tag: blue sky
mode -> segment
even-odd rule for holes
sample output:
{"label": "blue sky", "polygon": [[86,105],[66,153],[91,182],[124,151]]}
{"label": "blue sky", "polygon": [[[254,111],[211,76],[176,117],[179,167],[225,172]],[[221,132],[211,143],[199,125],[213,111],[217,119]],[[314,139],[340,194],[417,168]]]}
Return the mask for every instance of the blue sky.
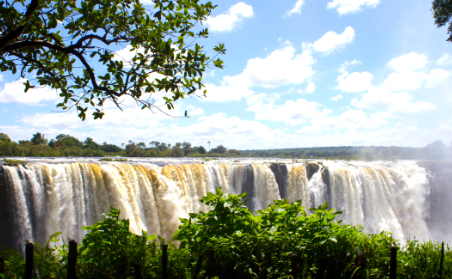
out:
{"label": "blue sky", "polygon": [[[123,112],[110,105],[105,108],[106,114],[103,120],[88,119],[83,122],[77,118],[75,110],[63,113],[54,108],[59,99],[55,92],[47,88],[35,88],[24,95],[22,81],[7,73],[1,73],[0,86],[0,132],[7,133],[14,140],[30,139],[33,133],[42,132],[50,139],[61,133],[81,138],[91,137],[96,141],[120,144],[129,140],[140,142],[161,141],[169,143],[188,141],[195,145],[224,145],[229,148],[246,149],[322,146],[365,145],[402,146],[422,147],[435,140],[442,140],[447,144],[452,141],[452,116],[450,108],[452,104],[452,43],[447,43],[447,28],[435,28],[430,1],[412,0],[323,0],[240,1],[223,0],[214,2],[218,6],[205,24],[210,30],[210,38],[198,41],[209,51],[218,43],[224,43],[228,53],[223,58],[226,67],[222,70],[208,70],[203,79],[208,91],[207,98],[188,98],[176,103],[172,115],[182,115],[186,109],[191,118],[174,118],[141,110],[125,99]],[[117,49],[118,56],[127,52],[123,45]]]}

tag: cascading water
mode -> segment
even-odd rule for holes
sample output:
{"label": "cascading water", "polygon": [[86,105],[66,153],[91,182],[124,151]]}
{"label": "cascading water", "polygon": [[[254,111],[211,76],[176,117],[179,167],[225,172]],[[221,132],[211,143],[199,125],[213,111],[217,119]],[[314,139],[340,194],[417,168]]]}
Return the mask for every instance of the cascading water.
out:
{"label": "cascading water", "polygon": [[[429,201],[430,187],[427,170],[414,162],[400,162],[352,163],[324,161],[315,163],[279,164],[245,164],[217,163],[168,165],[160,167],[149,163],[131,164],[113,162],[107,163],[87,163],[81,162],[57,164],[37,163],[17,167],[3,166],[4,185],[0,185],[0,243],[19,249],[26,240],[44,243],[52,233],[61,231],[64,237],[70,237],[80,241],[87,232],[79,228],[101,220],[103,214],[112,206],[121,210],[121,217],[129,219],[131,232],[138,233],[144,230],[151,234],[158,234],[169,240],[180,224],[179,217],[187,217],[188,213],[209,210],[206,206],[199,202],[200,198],[220,187],[227,193],[239,194],[247,191],[247,205],[251,212],[265,208],[275,199],[286,198],[291,202],[299,199],[306,208],[317,207],[325,201],[333,208],[343,211],[341,217],[346,224],[363,225],[365,232],[379,233],[382,229],[390,231],[403,243],[409,238],[426,238],[432,235],[427,224],[430,216]],[[448,235],[439,235],[448,239]]]}

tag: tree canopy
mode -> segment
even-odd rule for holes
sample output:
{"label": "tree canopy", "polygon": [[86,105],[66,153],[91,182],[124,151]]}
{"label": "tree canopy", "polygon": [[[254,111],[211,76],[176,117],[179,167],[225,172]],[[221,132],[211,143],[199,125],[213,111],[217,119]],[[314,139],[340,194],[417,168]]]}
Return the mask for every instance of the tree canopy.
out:
{"label": "tree canopy", "polygon": [[452,42],[452,2],[448,0],[435,0],[433,1],[432,2],[432,8],[433,14],[437,27],[442,27],[449,23],[448,27],[448,31],[449,36],[447,40],[447,41]]}
{"label": "tree canopy", "polygon": [[[205,21],[215,7],[211,2],[201,4],[199,0],[153,0],[154,5],[146,6],[138,0],[32,0],[1,0],[0,11],[2,18],[0,25],[0,68],[2,72],[8,71],[27,79],[24,83],[26,92],[37,85],[50,87],[56,90],[62,99],[57,106],[63,110],[68,110],[75,107],[83,121],[89,108],[93,110],[94,119],[103,118],[105,101],[112,101],[119,109],[125,97],[130,97],[143,109],[162,111],[162,105],[174,110],[173,102],[192,94],[199,95],[203,88],[202,75],[207,67],[223,68],[223,62],[215,56],[225,53],[224,44],[218,44],[214,49],[216,55],[212,58],[208,57],[202,46],[195,43],[196,38],[208,38],[208,29],[196,26]],[[129,47],[132,58],[119,57],[114,49]],[[164,101],[161,105],[155,100],[156,95]]]}

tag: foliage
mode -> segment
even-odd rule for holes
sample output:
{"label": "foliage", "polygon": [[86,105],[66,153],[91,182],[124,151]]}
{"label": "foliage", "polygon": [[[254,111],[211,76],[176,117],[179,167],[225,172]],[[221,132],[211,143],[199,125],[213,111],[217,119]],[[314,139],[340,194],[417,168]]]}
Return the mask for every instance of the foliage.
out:
{"label": "foliage", "polygon": [[[205,21],[215,7],[211,2],[202,3],[198,0],[171,1],[167,0],[153,0],[153,11],[138,0],[87,0],[83,1],[69,0],[14,0],[9,3],[4,1],[0,1],[0,14],[6,15],[0,26],[0,70],[18,73],[22,77],[36,78],[36,82],[30,83],[30,79],[24,82],[26,92],[37,85],[50,87],[57,90],[62,100],[58,107],[65,110],[75,107],[79,113],[79,117],[84,120],[89,107],[95,108],[93,115],[95,119],[102,118],[104,114],[103,107],[106,101],[111,101],[120,108],[121,97],[131,97],[142,108],[162,110],[153,99],[154,94],[171,92],[163,98],[167,109],[174,109],[174,102],[203,88],[202,75],[207,66],[222,68],[224,63],[219,59],[209,58],[201,46],[193,41],[199,38],[208,38],[208,30],[200,28],[198,32],[194,32],[197,23]],[[119,57],[112,49],[124,46],[129,45],[132,58]],[[225,53],[224,44],[218,44],[214,49],[216,55]]]}
{"label": "foliage", "polygon": [[46,136],[42,134],[38,132],[39,133],[34,134],[31,140],[31,141],[34,145],[43,144],[47,144],[48,142],[48,140],[44,137]]}
{"label": "foliage", "polygon": [[0,133],[0,141],[11,142],[11,141],[10,137],[6,134],[4,133]]}
{"label": "foliage", "polygon": [[[204,147],[191,147],[191,143],[187,142],[181,143],[176,143],[171,149],[171,144],[163,142],[151,141],[147,148],[144,142],[135,143],[130,139],[127,145],[123,143],[124,149],[116,145],[105,142],[101,145],[89,137],[82,141],[70,135],[61,134],[50,140],[48,144],[44,144],[47,140],[42,133],[36,133],[31,140],[22,140],[18,143],[6,140],[0,140],[0,156],[41,157],[102,157],[106,156],[111,157],[121,156],[134,157],[181,157],[185,156],[196,157],[204,157],[205,151]],[[224,156],[224,154],[209,153],[208,156]],[[3,134],[4,139],[9,139],[9,135]],[[237,156],[236,154],[228,153],[227,155]],[[39,143],[34,145],[33,141]],[[187,147],[182,150],[182,146]]]}
{"label": "foliage", "polygon": [[432,3],[432,9],[435,22],[438,28],[442,27],[448,24],[449,24],[447,31],[447,32],[449,36],[447,40],[447,41],[452,42],[452,2],[448,1],[440,0],[433,0]]}
{"label": "foliage", "polygon": [[216,148],[212,148],[210,152],[215,153],[225,153],[227,150],[227,148],[222,145],[217,146]]}
{"label": "foliage", "polygon": [[[191,213],[188,219],[181,218],[182,223],[174,237],[180,243],[179,248],[169,243],[168,256],[168,278],[191,278],[201,253],[204,257],[198,278],[212,278],[218,274],[222,278],[291,278],[291,256],[297,254],[298,278],[387,278],[389,273],[390,248],[396,241],[390,233],[365,234],[359,226],[342,225],[338,219],[340,212],[329,211],[326,203],[316,208],[305,210],[301,205],[301,200],[290,203],[285,200],[276,201],[264,210],[258,211],[255,217],[244,207],[246,194],[236,195],[225,195],[219,188],[215,194],[210,193],[200,200],[211,208],[209,212]],[[134,266],[138,261],[142,268],[143,278],[161,278],[162,269],[162,245],[166,242],[158,236],[149,236],[144,230],[140,236],[129,232],[129,220],[119,219],[120,211],[110,207],[110,212],[104,215],[106,219],[84,229],[90,230],[79,247],[77,273],[79,278],[133,278]],[[441,247],[439,243],[430,241],[423,243],[413,240],[403,247],[399,247],[397,270],[398,278],[437,278]],[[37,278],[65,278],[68,252],[68,241],[58,240],[59,232],[50,237],[46,246],[36,245],[35,260],[35,273]],[[5,260],[5,273],[3,278],[20,278],[24,271],[24,261],[21,254],[10,249],[1,249],[0,254]],[[452,251],[448,245],[445,250],[443,278],[452,278]]]}
{"label": "foliage", "polygon": [[28,162],[21,160],[10,159],[4,158],[3,160],[4,164],[9,165],[13,165],[15,166],[19,164],[25,164]]}

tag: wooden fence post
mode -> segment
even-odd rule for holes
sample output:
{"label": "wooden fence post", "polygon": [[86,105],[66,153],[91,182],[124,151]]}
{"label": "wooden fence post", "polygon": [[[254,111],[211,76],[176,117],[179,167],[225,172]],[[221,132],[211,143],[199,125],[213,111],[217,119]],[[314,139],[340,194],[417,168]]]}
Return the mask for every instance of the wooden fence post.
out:
{"label": "wooden fence post", "polygon": [[443,267],[444,253],[444,242],[442,242],[441,256],[440,261],[439,271],[438,272],[439,278],[442,278],[443,271]]}
{"label": "wooden fence post", "polygon": [[4,274],[4,261],[3,257],[0,257],[0,274]]}
{"label": "wooden fence post", "polygon": [[393,246],[391,246],[390,255],[390,279],[396,279],[397,273],[397,247]]}
{"label": "wooden fence post", "polygon": [[208,259],[207,276],[213,277],[214,275],[215,277],[215,262],[214,251],[212,250],[211,249],[208,253]]}
{"label": "wooden fence post", "polygon": [[134,269],[135,275],[135,279],[143,279],[143,277],[141,269],[141,265],[138,261],[136,264],[135,262]]}
{"label": "wooden fence post", "polygon": [[197,279],[197,277],[199,273],[202,263],[203,259],[203,254],[200,254],[198,258],[198,260],[195,267],[195,270],[192,277],[193,279]]}
{"label": "wooden fence post", "polygon": [[162,247],[162,278],[164,279],[168,279],[167,269],[168,261],[168,256],[167,252],[168,246],[167,244],[163,244]]}
{"label": "wooden fence post", "polygon": [[78,257],[77,242],[73,239],[69,241],[68,261],[67,270],[67,279],[75,279],[77,278],[76,273],[77,255]]}
{"label": "wooden fence post", "polygon": [[34,246],[32,243],[28,243],[25,247],[25,279],[32,279],[33,271],[34,250]]}
{"label": "wooden fence post", "polygon": [[296,254],[292,254],[291,256],[292,272],[293,279],[297,279],[297,256]]}

